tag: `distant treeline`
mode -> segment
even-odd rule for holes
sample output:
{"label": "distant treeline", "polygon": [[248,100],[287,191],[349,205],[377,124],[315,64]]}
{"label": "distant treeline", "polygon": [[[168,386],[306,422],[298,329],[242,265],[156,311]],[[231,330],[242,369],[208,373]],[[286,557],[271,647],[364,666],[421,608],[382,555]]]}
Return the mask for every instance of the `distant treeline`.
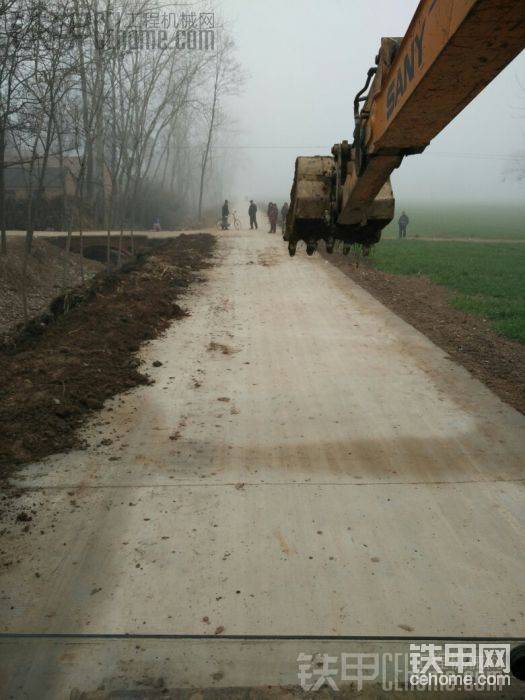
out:
{"label": "distant treeline", "polygon": [[[162,44],[132,47],[114,40],[118,33],[160,18],[157,0],[37,0],[0,0],[0,229],[2,233],[2,253],[6,248],[6,228],[26,229],[30,251],[33,230],[50,226],[68,231],[95,225],[99,228],[149,227],[158,216],[164,226],[174,227],[189,216],[198,221],[205,206],[218,205],[231,179],[228,148],[216,153],[213,146],[230,122],[224,98],[239,89],[242,79],[232,39],[224,27],[209,30],[214,38],[196,50],[179,44],[173,31]],[[207,14],[208,22],[220,20]]]}

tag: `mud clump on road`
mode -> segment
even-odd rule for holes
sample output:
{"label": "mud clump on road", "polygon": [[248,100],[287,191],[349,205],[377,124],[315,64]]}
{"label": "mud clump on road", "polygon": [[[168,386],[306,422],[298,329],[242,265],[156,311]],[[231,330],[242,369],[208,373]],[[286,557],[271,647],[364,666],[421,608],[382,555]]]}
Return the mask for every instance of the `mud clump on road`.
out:
{"label": "mud clump on road", "polygon": [[51,314],[25,328],[14,343],[0,349],[0,421],[2,425],[2,438],[0,442],[0,476],[6,476],[12,467],[81,445],[75,432],[90,411],[101,408],[105,400],[123,391],[151,380],[139,370],[140,362],[136,355],[142,343],[157,336],[175,320],[184,318],[188,313],[176,303],[179,294],[199,279],[198,271],[210,266],[216,238],[209,234],[189,234],[157,244],[136,262],[111,275],[99,274],[89,288],[78,292],[73,308],[58,314]]}
{"label": "mud clump on road", "polygon": [[230,346],[225,344],[213,341],[208,344],[208,352],[219,352],[225,355],[231,355],[240,351]]}

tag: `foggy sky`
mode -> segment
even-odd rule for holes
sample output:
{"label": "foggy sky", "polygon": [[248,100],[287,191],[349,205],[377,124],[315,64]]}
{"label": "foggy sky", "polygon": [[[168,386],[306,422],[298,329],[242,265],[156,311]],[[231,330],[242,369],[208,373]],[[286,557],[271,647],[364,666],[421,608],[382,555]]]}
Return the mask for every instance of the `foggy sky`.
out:
{"label": "foggy sky", "polygon": [[[238,133],[228,138],[237,166],[233,197],[275,198],[279,201],[288,197],[293,177],[294,160],[299,155],[329,154],[332,145],[344,139],[352,140],[353,122],[353,97],[362,86],[379,47],[381,36],[402,36],[418,4],[416,0],[218,0],[215,7],[227,20],[238,47],[238,56],[248,76],[243,95],[232,99],[232,110],[236,116]],[[507,161],[502,156],[525,151],[525,56],[522,52],[435,140],[423,155],[408,157],[392,178],[396,199],[414,200],[523,201],[524,185],[503,178]]]}

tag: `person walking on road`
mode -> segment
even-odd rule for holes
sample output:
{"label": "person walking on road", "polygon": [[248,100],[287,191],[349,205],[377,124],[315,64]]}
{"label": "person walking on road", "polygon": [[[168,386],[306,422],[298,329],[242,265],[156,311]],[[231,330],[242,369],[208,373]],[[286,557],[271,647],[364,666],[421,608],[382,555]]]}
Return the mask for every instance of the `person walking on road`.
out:
{"label": "person walking on road", "polygon": [[278,217],[278,208],[276,204],[270,201],[268,208],[268,212],[267,212],[270,224],[270,229],[269,233],[276,233],[276,229]]}
{"label": "person walking on road", "polygon": [[273,203],[274,212],[273,213],[273,233],[276,233],[279,216],[279,209],[276,203]]}
{"label": "person walking on road", "polygon": [[250,199],[250,205],[248,210],[250,223],[250,229],[258,229],[257,218],[256,219],[257,210],[257,206],[252,199],[251,201]]}
{"label": "person walking on road", "polygon": [[399,239],[406,238],[407,233],[407,229],[409,222],[409,218],[404,210],[400,217],[398,222],[399,226]]}
{"label": "person walking on road", "polygon": [[285,235],[286,223],[286,221],[289,209],[289,206],[287,202],[285,202],[282,207],[281,210],[281,225],[283,236]]}
{"label": "person walking on road", "polygon": [[222,230],[227,230],[228,228],[228,217],[230,212],[229,211],[229,205],[228,200],[225,200],[225,201],[222,207]]}

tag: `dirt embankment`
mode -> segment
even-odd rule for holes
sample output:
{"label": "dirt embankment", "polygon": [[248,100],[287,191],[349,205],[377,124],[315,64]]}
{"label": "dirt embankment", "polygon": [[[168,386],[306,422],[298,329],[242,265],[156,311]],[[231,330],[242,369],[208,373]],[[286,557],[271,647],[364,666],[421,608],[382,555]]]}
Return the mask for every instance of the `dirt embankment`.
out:
{"label": "dirt embankment", "polygon": [[[28,316],[32,317],[46,308],[52,300],[60,294],[64,287],[73,288],[81,285],[83,276],[86,281],[91,280],[95,274],[103,270],[104,266],[98,262],[84,258],[70,251],[67,272],[65,266],[67,253],[45,239],[36,237],[33,241],[32,250],[28,258],[26,275]],[[24,237],[12,235],[8,237],[8,251],[6,256],[0,256],[0,337],[6,336],[15,325],[23,321],[22,290],[21,286],[25,241]]]}
{"label": "dirt embankment", "polygon": [[198,279],[198,271],[209,266],[215,240],[210,234],[190,234],[167,241],[133,265],[111,276],[103,274],[96,277],[90,289],[73,300],[76,304],[69,312],[59,314],[48,324],[32,324],[14,347],[0,351],[0,422],[2,426],[0,445],[0,471],[5,476],[14,465],[40,458],[78,445],[76,431],[89,411],[100,408],[108,397],[150,380],[139,370],[139,362],[135,354],[143,342],[157,336],[175,319],[184,317],[187,313],[176,302],[181,292]]}
{"label": "dirt embankment", "polygon": [[503,400],[525,415],[525,346],[497,335],[484,319],[452,308],[449,303],[450,292],[444,288],[431,282],[428,278],[388,274],[374,269],[368,261],[361,261],[357,268],[354,258],[338,254],[328,255],[321,253],[325,258],[335,265],[389,308],[423,333],[475,376],[483,382]]}

